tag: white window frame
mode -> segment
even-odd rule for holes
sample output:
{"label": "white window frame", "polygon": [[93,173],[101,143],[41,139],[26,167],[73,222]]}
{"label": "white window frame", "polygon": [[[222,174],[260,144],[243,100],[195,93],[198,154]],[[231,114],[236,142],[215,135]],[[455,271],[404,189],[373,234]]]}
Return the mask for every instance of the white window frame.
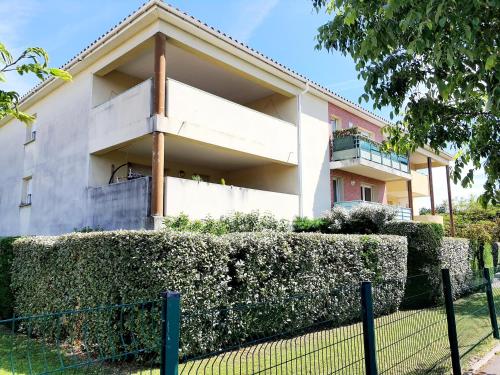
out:
{"label": "white window frame", "polygon": [[[374,186],[369,184],[363,183],[360,186],[361,196],[361,200],[367,202],[376,202],[374,199],[374,195],[375,191]],[[369,201],[366,200],[365,189],[370,189],[370,196],[371,200]]]}
{"label": "white window frame", "polygon": [[330,124],[332,132],[337,131],[342,129],[341,122],[342,121],[338,118],[334,116],[331,116],[330,120]]}
{"label": "white window frame", "polygon": [[[333,192],[334,196],[333,194],[332,200],[333,198],[333,203],[340,202],[344,201],[343,197],[343,193],[344,181],[342,177],[338,177],[336,176],[332,178],[332,184],[333,186],[333,181],[335,181],[335,185],[336,191]],[[335,192],[337,196],[337,201],[335,201]]]}
{"label": "white window frame", "polygon": [[31,205],[32,201],[32,176],[28,176],[23,178],[22,183],[22,191],[21,204],[22,206],[26,206]]}
{"label": "white window frame", "polygon": [[[35,141],[36,139],[36,132],[37,134],[36,127],[36,123],[31,123],[33,124],[25,125],[26,129],[25,138],[25,145]],[[36,114],[32,115],[36,118]]]}
{"label": "white window frame", "polygon": [[373,140],[374,138],[374,132],[373,132],[361,127],[358,127],[358,130],[361,135],[365,137]]}

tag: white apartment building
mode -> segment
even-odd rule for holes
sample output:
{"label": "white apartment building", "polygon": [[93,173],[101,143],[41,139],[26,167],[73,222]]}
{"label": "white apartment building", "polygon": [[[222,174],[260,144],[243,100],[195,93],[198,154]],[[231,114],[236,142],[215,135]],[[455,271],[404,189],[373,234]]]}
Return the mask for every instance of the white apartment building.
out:
{"label": "white apartment building", "polygon": [[[395,203],[412,207],[412,197],[429,195],[425,176],[422,189],[411,189],[411,181],[423,176],[412,177],[418,167],[447,165],[451,158],[446,154],[436,155],[427,150],[419,150],[406,161],[373,159],[374,150],[366,157],[331,150],[332,124],[337,127],[344,115],[360,124],[368,123],[380,129],[385,123],[376,116],[198,21],[160,1],[156,0],[147,3],[67,63],[64,68],[73,75],[72,83],[50,79],[37,86],[22,99],[21,110],[36,115],[36,122],[29,128],[11,118],[0,120],[0,235],[57,234],[88,226],[109,229],[158,228],[164,215],[176,215],[183,212],[194,218],[217,216],[234,211],[268,211],[279,217],[290,219],[296,216],[319,216],[350,190],[362,193],[358,199],[386,203],[392,195]],[[383,183],[363,182],[363,176]],[[352,193],[347,201],[358,201]],[[357,143],[350,148],[364,150]]]}

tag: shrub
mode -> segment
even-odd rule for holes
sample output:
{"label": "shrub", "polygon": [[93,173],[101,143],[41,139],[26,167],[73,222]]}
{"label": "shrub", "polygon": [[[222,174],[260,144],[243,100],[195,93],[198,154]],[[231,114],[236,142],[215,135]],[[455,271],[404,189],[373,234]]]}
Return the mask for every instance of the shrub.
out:
{"label": "shrub", "polygon": [[341,233],[346,226],[350,218],[349,212],[345,209],[341,207],[334,207],[326,213],[323,217],[327,224],[327,233]]}
{"label": "shrub", "polygon": [[348,220],[342,229],[345,233],[358,233],[365,234],[380,233],[384,225],[388,222],[392,221],[396,216],[396,210],[389,206],[369,204],[362,204],[349,211],[349,218]]}
{"label": "shrub", "polygon": [[[286,232],[237,233],[221,236],[171,231],[157,232],[135,231],[102,232],[101,233],[73,234],[57,237],[24,238],[15,242],[15,257],[13,265],[13,285],[16,296],[16,311],[21,315],[154,299],[164,290],[179,290],[182,296],[183,316],[189,316],[189,324],[183,325],[182,336],[184,354],[200,353],[218,349],[236,337],[241,340],[248,339],[252,334],[280,332],[292,327],[314,324],[328,316],[339,324],[359,317],[359,282],[371,279],[375,281],[376,311],[381,313],[395,310],[401,301],[406,275],[406,238],[392,236],[376,236],[299,234]],[[238,319],[227,309],[222,313],[204,313],[247,303],[289,299],[293,295],[305,295],[309,299],[296,302],[293,309],[287,307],[259,310],[246,309],[244,319]],[[102,314],[86,324],[85,336],[90,344],[109,334],[109,326],[114,317]],[[76,332],[75,340],[82,337],[82,322],[70,320],[63,322],[62,332]],[[120,345],[119,341],[101,339],[102,349],[110,353]],[[124,326],[134,333],[134,321],[131,317]],[[136,332],[135,339],[146,343],[147,338]]]}
{"label": "shrub", "polygon": [[12,245],[16,237],[5,237],[0,239],[0,320],[12,317],[14,305],[14,297],[11,288],[11,267],[13,256],[13,249]]}
{"label": "shrub", "polygon": [[[444,231],[442,226],[438,224],[401,221],[394,221],[386,224],[382,230],[384,233],[396,235],[406,235],[408,242],[408,269],[409,281],[407,285],[406,296],[423,294],[421,299],[413,299],[411,305],[425,303],[434,303],[442,296],[441,283],[441,268],[449,268],[457,295],[461,293],[468,288],[469,276],[472,272],[471,267],[471,259],[468,241],[463,239],[449,238],[444,238]],[[410,279],[419,275],[415,282]]]}
{"label": "shrub", "polygon": [[238,212],[215,219],[209,216],[201,220],[190,220],[186,214],[181,214],[177,216],[169,216],[164,219],[164,228],[179,231],[188,231],[214,234],[219,235],[238,232],[257,232],[266,230],[283,231],[290,231],[290,225],[288,221],[276,219],[273,215],[266,213],[261,213],[257,211],[249,213],[244,213]]}
{"label": "shrub", "polygon": [[294,232],[302,233],[306,232],[316,232],[327,233],[328,223],[325,219],[321,218],[316,218],[300,217],[296,217],[292,223],[292,227]]}

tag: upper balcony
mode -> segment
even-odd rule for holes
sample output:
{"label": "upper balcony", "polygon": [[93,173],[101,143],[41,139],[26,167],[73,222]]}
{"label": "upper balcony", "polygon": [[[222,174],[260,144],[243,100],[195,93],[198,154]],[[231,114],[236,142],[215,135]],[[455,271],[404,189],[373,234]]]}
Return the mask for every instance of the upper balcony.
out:
{"label": "upper balcony", "polygon": [[[297,132],[294,124],[220,97],[172,79],[167,79],[167,100],[168,116],[165,120],[162,130],[169,134],[212,145],[245,153],[292,165],[297,165]],[[152,104],[152,80],[147,80],[135,86],[106,102],[92,109],[90,125],[90,153],[97,153],[107,151],[144,136],[152,132],[151,108]]]}
{"label": "upper balcony", "polygon": [[401,179],[411,180],[411,177],[408,157],[392,153],[387,153],[382,151],[381,144],[359,134],[348,134],[339,136],[333,138],[332,147],[330,168],[343,170],[379,180],[386,181],[391,181]]}

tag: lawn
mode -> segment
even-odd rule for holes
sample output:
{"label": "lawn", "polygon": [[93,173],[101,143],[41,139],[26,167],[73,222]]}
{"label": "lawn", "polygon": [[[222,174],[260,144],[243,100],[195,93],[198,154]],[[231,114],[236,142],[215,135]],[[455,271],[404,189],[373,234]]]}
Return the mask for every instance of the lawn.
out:
{"label": "lawn", "polygon": [[[193,360],[180,365],[179,373],[228,374],[247,374],[254,373],[295,374],[300,373],[363,374],[363,341],[361,324],[354,324],[334,329],[326,329],[307,333],[291,338],[262,343],[203,359]],[[376,331],[378,368],[380,374],[411,374],[428,373],[429,366],[436,364],[432,373],[441,374],[449,370],[447,326],[445,313],[442,307],[402,311],[376,319]],[[82,357],[68,353],[61,358],[57,352],[42,343],[29,340],[20,335],[14,337],[6,331],[0,331],[0,375],[15,374],[37,374],[51,372],[60,367],[61,361],[67,366],[82,360]],[[465,369],[473,356],[491,346],[493,340],[487,339],[477,347],[478,342],[491,334],[490,322],[484,293],[478,293],[457,301],[455,307],[460,350]],[[89,368],[66,370],[64,374],[160,374],[158,369],[147,369],[141,370],[107,364],[98,368]],[[500,288],[495,288],[495,300],[500,308]],[[15,349],[11,358],[13,344]]]}

